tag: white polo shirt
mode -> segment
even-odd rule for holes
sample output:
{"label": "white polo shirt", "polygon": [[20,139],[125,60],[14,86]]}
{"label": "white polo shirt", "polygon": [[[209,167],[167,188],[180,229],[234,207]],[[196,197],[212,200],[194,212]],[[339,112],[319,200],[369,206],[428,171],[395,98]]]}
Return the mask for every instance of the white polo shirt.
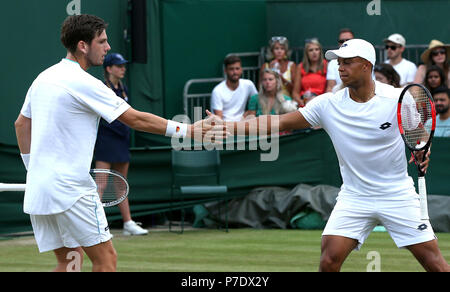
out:
{"label": "white polo shirt", "polygon": [[227,85],[225,80],[218,84],[213,90],[211,97],[211,109],[223,111],[223,121],[240,121],[242,118],[246,108],[249,98],[253,95],[258,93],[257,89],[251,80],[245,79],[239,79],[239,86],[234,90],[229,89]]}
{"label": "white polo shirt", "polygon": [[119,97],[101,81],[95,78],[81,68],[79,64],[65,58],[61,62],[43,71],[35,80],[29,89],[20,114],[32,119],[32,125],[30,159],[27,176],[27,184],[24,201],[24,212],[33,215],[46,215],[60,213],[68,209],[82,196],[96,193],[96,185],[89,173],[96,139],[99,120],[102,116],[107,122],[112,122],[130,107],[124,100]]}
{"label": "white polo shirt", "polygon": [[412,179],[408,176],[404,142],[399,133],[396,114],[398,100],[401,90],[379,82],[375,82],[375,96],[366,103],[358,103],[350,98],[348,88],[341,89],[334,94],[328,92],[313,99],[303,108],[298,109],[312,126],[322,126],[329,135],[334,146],[339,162],[343,183],[341,187],[341,192],[361,195],[390,195],[394,196],[409,195],[414,191],[414,185]]}

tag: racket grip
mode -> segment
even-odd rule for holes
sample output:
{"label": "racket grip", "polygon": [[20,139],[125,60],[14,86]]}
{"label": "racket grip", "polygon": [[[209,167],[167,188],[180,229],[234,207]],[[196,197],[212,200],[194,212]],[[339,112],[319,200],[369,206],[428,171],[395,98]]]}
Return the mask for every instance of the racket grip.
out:
{"label": "racket grip", "polygon": [[428,220],[429,218],[428,214],[427,197],[426,185],[425,181],[425,177],[418,177],[418,181],[419,199],[420,205],[421,219],[424,220]]}

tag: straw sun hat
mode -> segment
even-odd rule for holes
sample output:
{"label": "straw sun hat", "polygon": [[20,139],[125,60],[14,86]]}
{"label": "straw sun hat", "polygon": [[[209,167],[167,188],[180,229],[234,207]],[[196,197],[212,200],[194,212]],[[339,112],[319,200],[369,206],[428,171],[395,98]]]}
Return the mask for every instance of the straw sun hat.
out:
{"label": "straw sun hat", "polygon": [[446,49],[446,54],[448,59],[450,56],[450,45],[447,45],[438,40],[432,40],[429,45],[428,49],[423,52],[421,56],[421,60],[425,63],[427,63],[428,60],[431,52],[434,48],[442,47]]}

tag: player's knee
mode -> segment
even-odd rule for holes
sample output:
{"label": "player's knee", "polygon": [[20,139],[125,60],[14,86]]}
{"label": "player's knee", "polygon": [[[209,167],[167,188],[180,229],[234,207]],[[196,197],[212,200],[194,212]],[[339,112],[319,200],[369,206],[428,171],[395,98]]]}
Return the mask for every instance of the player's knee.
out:
{"label": "player's knee", "polygon": [[339,256],[327,253],[323,254],[320,259],[320,264],[319,271],[324,272],[336,272],[340,270],[343,261]]}

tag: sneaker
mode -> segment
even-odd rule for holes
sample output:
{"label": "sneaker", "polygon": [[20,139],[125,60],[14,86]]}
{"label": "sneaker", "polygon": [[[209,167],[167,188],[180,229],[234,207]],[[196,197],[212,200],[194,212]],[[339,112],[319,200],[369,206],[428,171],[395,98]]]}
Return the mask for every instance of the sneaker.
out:
{"label": "sneaker", "polygon": [[140,228],[141,223],[137,223],[131,220],[125,223],[124,224],[123,234],[126,235],[146,235],[148,234],[148,230],[144,229],[141,226]]}

